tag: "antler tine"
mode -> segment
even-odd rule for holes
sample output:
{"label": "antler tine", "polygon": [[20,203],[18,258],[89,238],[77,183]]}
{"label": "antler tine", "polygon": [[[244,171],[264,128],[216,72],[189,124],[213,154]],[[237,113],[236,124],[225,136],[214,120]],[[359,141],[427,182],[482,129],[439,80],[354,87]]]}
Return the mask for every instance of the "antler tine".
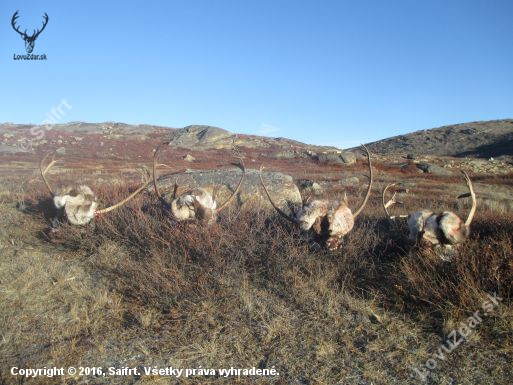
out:
{"label": "antler tine", "polygon": [[239,147],[237,146],[236,141],[238,140],[238,136],[239,135],[235,134],[232,139],[232,152],[235,158],[241,159],[242,157],[241,151]]}
{"label": "antler tine", "polygon": [[216,209],[216,213],[218,213],[225,209],[229,204],[236,196],[239,192],[245,177],[246,171],[243,159],[240,156],[239,161],[239,165],[243,172],[238,184],[235,190],[232,195],[228,198],[226,202],[223,203],[220,207]]}
{"label": "antler tine", "polygon": [[372,186],[373,180],[373,172],[370,152],[365,145],[362,144],[361,146],[364,150],[367,156],[369,169],[369,184],[367,190],[366,195],[361,205],[360,206],[353,215],[353,218],[356,218],[362,211],[366,205],[371,193]]}
{"label": "antler tine", "polygon": [[42,29],[37,31],[37,34],[34,30],[33,37],[38,37],[39,35],[45,28],[48,23],[49,19],[48,15],[45,13],[46,14],[42,17],[46,20],[42,22],[43,24],[43,25]]}
{"label": "antler tine", "polygon": [[262,172],[264,168],[263,164],[260,168],[259,176],[260,178],[261,184],[269,201],[276,211],[282,216],[289,221],[295,224],[298,224],[298,221],[294,218],[288,215],[279,208],[273,201],[263,181],[262,174]]}
{"label": "antler tine", "polygon": [[52,197],[55,195],[47,179],[46,178],[46,173],[54,166],[57,161],[53,159],[52,160],[46,167],[43,171],[43,165],[46,160],[51,153],[51,152],[45,155],[41,160],[39,166],[40,172],[43,180]]}
{"label": "antler tine", "polygon": [[173,200],[176,199],[177,194],[178,190],[178,184],[175,178],[175,181],[173,189],[172,198]]}
{"label": "antler tine", "polygon": [[[162,142],[154,151],[152,169],[152,176],[155,193],[160,201],[166,206],[169,206],[168,202],[164,199],[159,190],[157,184],[156,170],[158,166],[163,166],[169,168],[173,168],[167,164],[161,163],[157,164],[156,162],[157,158],[157,154],[160,149],[162,145],[167,145],[171,142]],[[175,181],[175,184],[173,194],[173,200],[176,196],[178,187]],[[184,169],[171,173],[172,175],[181,173],[185,171]]]}
{"label": "antler tine", "polygon": [[21,35],[23,36],[23,33],[19,31],[19,27],[16,27],[16,19],[19,17],[18,12],[20,11],[16,11],[11,21],[11,26],[12,24],[13,29]]}
{"label": "antler tine", "polygon": [[389,188],[394,186],[398,184],[396,183],[389,183],[384,189],[382,192],[382,205],[386,214],[388,218],[392,219],[392,217],[388,211],[388,207],[389,207],[395,203],[395,198],[396,194],[394,191],[394,194],[391,199],[387,202],[385,204],[385,199],[386,193]]}
{"label": "antler tine", "polygon": [[158,188],[156,180],[156,163],[157,155],[162,145],[166,144],[169,142],[164,142],[159,145],[154,151],[153,157],[152,172],[152,176],[155,193],[160,201],[166,205],[167,205],[167,203],[163,198]]}
{"label": "antler tine", "polygon": [[141,177],[145,179],[146,181],[151,179],[151,174],[147,167],[145,166],[141,166],[140,169],[137,169],[137,172],[140,173]]}
{"label": "antler tine", "polygon": [[466,226],[470,226],[474,216],[477,209],[477,201],[475,193],[473,188],[472,183],[470,178],[466,172],[462,170],[462,174],[464,175],[465,181],[469,190],[470,195],[472,200],[472,206],[465,223]]}
{"label": "antler tine", "polygon": [[98,215],[105,214],[116,209],[121,207],[126,204],[131,200],[151,183],[151,179],[148,177],[146,181],[136,190],[126,198],[119,202],[107,208],[101,210],[97,210],[96,213]]}
{"label": "antler tine", "polygon": [[153,152],[152,172],[152,176],[154,188],[156,194],[158,198],[161,198],[161,196],[157,186],[156,179],[156,158],[160,147],[157,147]]}
{"label": "antler tine", "polygon": [[402,202],[396,201],[395,197],[396,197],[397,192],[394,192],[393,196],[392,197],[389,201],[385,203],[385,199],[386,193],[389,188],[397,185],[401,183],[389,183],[384,189],[382,193],[382,205],[386,214],[389,219],[393,220],[397,218],[405,218],[409,216],[407,215],[403,215],[391,216],[388,211],[388,208],[397,203],[402,204]]}

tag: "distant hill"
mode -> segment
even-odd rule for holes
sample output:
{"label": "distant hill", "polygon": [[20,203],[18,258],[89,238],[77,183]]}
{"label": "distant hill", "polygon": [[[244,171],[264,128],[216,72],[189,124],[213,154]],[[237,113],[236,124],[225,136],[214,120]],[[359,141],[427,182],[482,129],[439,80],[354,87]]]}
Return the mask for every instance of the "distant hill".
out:
{"label": "distant hill", "polygon": [[170,146],[193,151],[216,150],[230,150],[236,146],[254,150],[276,158],[314,157],[318,154],[335,153],[342,153],[337,147],[311,145],[284,138],[275,138],[252,135],[236,134],[220,128],[204,125],[190,125],[181,129],[149,125],[134,125],[117,122],[92,123],[86,122],[71,122],[46,127],[24,124],[0,123],[0,153],[9,154],[18,152],[18,147],[22,144],[27,152],[61,149],[61,152],[68,150],[76,154],[94,155],[105,157],[119,156],[126,157],[143,153],[150,153],[155,146],[162,142],[171,142]]}
{"label": "distant hill", "polygon": [[[193,151],[214,150],[228,150],[236,146],[254,150],[273,157],[285,159],[317,157],[322,154],[336,153],[333,160],[340,162],[338,156],[343,152],[335,147],[304,144],[291,139],[266,137],[253,135],[236,134],[217,127],[202,125],[191,125],[180,129],[149,125],[133,125],[115,122],[94,123],[80,122],[72,122],[48,127],[8,123],[0,123],[0,154],[10,154],[18,152],[18,145],[24,141],[30,140],[30,150],[46,151],[64,147],[75,153],[94,154],[104,157],[115,155],[125,157],[151,151],[161,141],[171,141],[171,146]],[[466,123],[419,131],[378,141],[368,144],[369,149],[376,154],[399,154],[432,155],[463,157],[468,156],[486,158],[502,156],[513,159],[513,119]]]}
{"label": "distant hill", "polygon": [[486,158],[504,156],[513,157],[513,119],[499,120],[474,122],[445,126],[427,130],[423,130],[370,143],[368,147],[372,152],[381,154],[394,153],[400,153],[426,155],[435,155],[460,157],[467,156]]}

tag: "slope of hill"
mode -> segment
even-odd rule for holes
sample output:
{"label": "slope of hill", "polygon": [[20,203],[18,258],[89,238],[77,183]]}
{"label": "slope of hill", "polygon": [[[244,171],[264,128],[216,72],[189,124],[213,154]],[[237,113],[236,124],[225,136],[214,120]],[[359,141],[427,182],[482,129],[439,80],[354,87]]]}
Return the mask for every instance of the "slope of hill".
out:
{"label": "slope of hill", "polygon": [[16,153],[20,148],[22,152],[30,152],[39,148],[40,150],[55,149],[55,147],[66,147],[75,152],[84,152],[90,155],[92,150],[100,154],[111,148],[114,153],[117,148],[121,147],[123,155],[139,154],[142,147],[148,146],[153,147],[157,142],[170,141],[173,148],[180,148],[190,150],[213,150],[230,149],[235,145],[248,148],[261,149],[268,153],[280,154],[284,157],[293,158],[297,156],[307,156],[318,153],[341,152],[336,147],[310,145],[289,139],[258,136],[232,133],[221,128],[203,125],[191,125],[180,129],[149,125],[134,125],[111,122],[98,123],[76,122],[47,126],[35,126],[24,124],[0,123],[0,153]]}
{"label": "slope of hill", "polygon": [[371,143],[367,146],[375,153],[407,153],[427,155],[456,156],[456,157],[469,156],[486,158],[504,156],[513,156],[513,119],[465,123],[445,126],[428,130],[421,130],[409,134],[396,136]]}
{"label": "slope of hill", "polygon": [[[326,154],[335,158],[340,162],[341,150],[334,147],[305,144],[291,139],[267,137],[232,133],[221,128],[203,125],[191,125],[180,129],[149,125],[134,125],[111,122],[97,123],[72,122],[64,124],[57,124],[49,127],[7,123],[0,124],[0,153],[7,154],[41,152],[63,148],[78,155],[92,155],[103,158],[124,158],[150,152],[159,142],[170,141],[173,148],[191,151],[220,150],[230,150],[234,145],[273,157],[283,159],[306,158],[318,159]],[[443,156],[489,158],[503,157],[505,161],[513,159],[513,119],[465,123],[418,131],[385,139],[368,144],[369,149],[375,154],[412,154],[420,156]]]}

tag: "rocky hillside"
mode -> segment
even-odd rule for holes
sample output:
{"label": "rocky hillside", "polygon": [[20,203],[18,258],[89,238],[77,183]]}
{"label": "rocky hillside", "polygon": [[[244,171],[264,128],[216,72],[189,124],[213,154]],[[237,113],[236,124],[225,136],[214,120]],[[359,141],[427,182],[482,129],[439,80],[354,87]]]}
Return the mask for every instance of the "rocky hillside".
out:
{"label": "rocky hillside", "polygon": [[[235,147],[244,148],[261,157],[279,159],[311,159],[327,164],[351,164],[355,162],[355,155],[351,152],[346,152],[334,147],[310,145],[286,138],[276,138],[232,133],[221,128],[204,125],[191,125],[180,129],[148,125],[134,125],[112,122],[97,123],[71,122],[47,127],[6,123],[0,124],[0,154],[11,155],[58,150],[63,154],[67,152],[80,156],[93,156],[98,158],[125,159],[143,154],[150,153],[155,146],[164,141],[169,142],[169,147],[194,152],[211,151],[229,151]],[[508,161],[513,160],[513,119],[458,124],[427,130],[423,130],[370,143],[368,147],[376,155],[398,154],[403,155],[410,154],[414,157],[435,156],[474,157],[488,159],[493,157]]]}
{"label": "rocky hillside", "polygon": [[372,152],[381,154],[394,153],[401,153],[419,155],[430,155],[453,156],[457,157],[470,156],[483,158],[498,157],[513,157],[513,119],[465,123],[418,131],[404,135],[397,136],[370,143],[369,147]]}
{"label": "rocky hillside", "polygon": [[147,125],[132,125],[111,122],[97,123],[72,122],[65,124],[58,124],[47,127],[6,123],[0,124],[0,154],[11,154],[38,153],[57,150],[61,155],[72,153],[77,156],[116,159],[126,159],[150,153],[159,143],[168,142],[170,147],[189,151],[229,151],[237,147],[255,152],[260,156],[278,159],[292,159],[301,158],[317,160],[321,163],[342,164],[355,163],[354,154],[344,152],[334,147],[310,145],[289,139],[237,134],[217,127],[202,125],[191,125],[180,129]]}

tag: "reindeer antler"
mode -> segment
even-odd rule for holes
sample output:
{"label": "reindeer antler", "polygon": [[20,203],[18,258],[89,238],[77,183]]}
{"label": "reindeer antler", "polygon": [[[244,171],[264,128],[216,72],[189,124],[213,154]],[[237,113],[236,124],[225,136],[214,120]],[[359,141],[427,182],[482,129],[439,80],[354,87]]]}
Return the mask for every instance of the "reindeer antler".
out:
{"label": "reindeer antler", "polygon": [[360,206],[353,215],[353,218],[356,218],[362,211],[366,205],[371,193],[372,186],[373,180],[373,172],[370,152],[365,145],[362,144],[361,146],[366,154],[367,155],[369,171],[369,184],[367,190],[366,195],[361,205]]}
{"label": "reindeer antler", "polygon": [[136,190],[126,198],[119,202],[107,208],[100,210],[96,210],[96,215],[101,215],[109,212],[121,207],[126,204],[131,200],[151,183],[151,179],[148,176],[143,184]]}
{"label": "reindeer antler", "polygon": [[470,196],[472,200],[472,206],[465,223],[466,226],[470,226],[474,216],[477,209],[477,201],[475,193],[473,189],[472,183],[469,176],[468,175],[465,171],[461,170],[462,173],[465,179],[465,181],[469,190],[469,193],[463,194],[458,197],[459,198],[466,197]]}
{"label": "reindeer antler", "polygon": [[223,203],[220,207],[216,209],[216,214],[217,214],[226,208],[232,200],[233,200],[240,190],[242,184],[245,177],[246,171],[243,159],[240,156],[239,161],[239,165],[237,165],[241,168],[242,172],[242,175],[236,188],[232,195],[228,198],[226,202]]}
{"label": "reindeer antler", "polygon": [[162,195],[161,195],[157,185],[156,179],[156,166],[157,166],[156,162],[158,151],[160,150],[161,146],[168,143],[169,142],[164,142],[159,145],[154,151],[153,158],[152,173],[154,189],[156,194],[158,198],[163,204],[167,206],[168,204],[164,199]]}
{"label": "reindeer antler", "polygon": [[277,206],[273,201],[263,181],[262,176],[262,172],[264,168],[263,164],[260,168],[259,176],[260,178],[261,184],[269,201],[276,211],[282,216],[289,221],[295,224],[299,224],[298,223],[297,219],[288,215]]}
{"label": "reindeer antler", "polygon": [[[172,168],[171,166],[161,163],[157,164],[157,154],[160,150],[163,145],[169,145],[170,142],[163,142],[154,150],[153,159],[152,172],[152,176],[155,194],[156,194],[158,198],[164,206],[168,207],[169,203],[165,201],[158,188],[157,183],[157,170],[156,172],[158,166],[163,166],[168,168]],[[178,190],[178,186],[175,181],[173,193],[173,200],[176,196],[177,190]],[[183,169],[172,173],[171,175],[177,174],[185,172]]]}
{"label": "reindeer antler", "polygon": [[392,216],[389,214],[388,208],[395,204],[402,204],[402,202],[396,201],[395,197],[396,197],[397,192],[394,192],[392,198],[385,203],[385,197],[387,190],[391,187],[398,185],[400,183],[389,183],[384,189],[382,193],[382,203],[384,210],[386,214],[389,219],[393,220],[397,218],[404,218],[408,217],[408,215],[404,215]]}
{"label": "reindeer antler", "polygon": [[48,156],[52,153],[50,152],[49,152],[41,159],[39,167],[42,178],[52,197],[55,195],[49,183],[46,178],[46,174],[57,162],[56,160],[52,158],[52,161],[43,169],[43,165]]}

